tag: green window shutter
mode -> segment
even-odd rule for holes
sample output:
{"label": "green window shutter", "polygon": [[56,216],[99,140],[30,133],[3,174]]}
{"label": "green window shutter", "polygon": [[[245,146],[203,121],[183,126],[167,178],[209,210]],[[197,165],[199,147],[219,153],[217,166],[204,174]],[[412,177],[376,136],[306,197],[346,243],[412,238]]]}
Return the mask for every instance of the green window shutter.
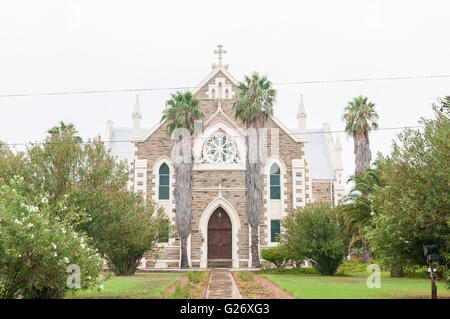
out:
{"label": "green window shutter", "polygon": [[271,220],[271,242],[278,242],[278,240],[277,238],[280,233],[280,220]]}
{"label": "green window shutter", "polygon": [[271,186],[270,189],[270,199],[280,199],[281,197],[280,190],[280,186]]}
{"label": "green window shutter", "polygon": [[270,172],[270,199],[281,199],[280,175],[280,170],[278,165],[274,163],[271,167]]}
{"label": "green window shutter", "polygon": [[170,172],[169,168],[167,164],[163,163],[160,168],[159,171],[159,196],[158,196],[160,200],[168,200],[170,196]]}
{"label": "green window shutter", "polygon": [[169,187],[167,186],[160,186],[159,189],[159,199],[162,200],[168,200],[169,198]]}

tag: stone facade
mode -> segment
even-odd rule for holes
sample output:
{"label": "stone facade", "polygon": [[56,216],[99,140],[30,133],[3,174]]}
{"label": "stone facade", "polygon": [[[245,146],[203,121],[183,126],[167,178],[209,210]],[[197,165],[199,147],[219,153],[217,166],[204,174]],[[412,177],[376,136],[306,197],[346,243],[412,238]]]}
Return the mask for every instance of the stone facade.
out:
{"label": "stone facade", "polygon": [[[201,162],[194,165],[192,232],[188,240],[188,256],[191,267],[208,267],[208,219],[217,207],[223,207],[232,223],[231,267],[247,267],[251,266],[249,240],[250,234],[246,211],[245,188],[245,127],[241,122],[234,119],[232,108],[238,94],[237,82],[228,72],[226,66],[216,65],[210,75],[192,92],[201,102],[200,106],[205,115],[202,130],[192,142],[192,150],[200,154],[207,140],[220,131],[232,140],[240,158],[231,163],[207,163]],[[317,201],[334,203],[336,199],[335,191],[337,185],[341,195],[344,189],[335,176],[328,179],[312,179],[311,168],[305,148],[308,139],[287,129],[276,117],[267,122],[266,161],[264,183],[264,199],[260,230],[260,248],[278,245],[271,241],[271,220],[280,220],[298,207],[303,207],[307,202]],[[129,187],[135,191],[143,193],[147,200],[154,202],[163,207],[172,224],[176,224],[174,192],[174,179],[171,152],[173,144],[167,132],[167,123],[157,123],[155,127],[140,135],[139,108],[133,109],[133,123],[139,127],[133,130],[133,154]],[[180,241],[177,233],[166,243],[161,243],[157,259],[147,255],[142,262],[142,267],[154,268],[179,267],[180,249]],[[169,199],[159,199],[159,168],[164,164],[168,165],[170,173]],[[270,168],[274,163],[280,168],[280,199],[270,199]]]}

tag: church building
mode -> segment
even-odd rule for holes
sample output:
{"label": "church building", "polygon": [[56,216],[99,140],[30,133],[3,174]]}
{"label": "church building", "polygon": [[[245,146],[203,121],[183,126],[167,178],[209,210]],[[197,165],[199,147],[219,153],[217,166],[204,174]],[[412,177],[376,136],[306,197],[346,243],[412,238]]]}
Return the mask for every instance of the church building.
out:
{"label": "church building", "polygon": [[[190,92],[201,101],[200,107],[206,117],[202,120],[202,130],[192,144],[193,157],[200,159],[194,164],[192,219],[192,230],[188,240],[188,256],[191,268],[205,268],[211,266],[246,268],[251,266],[250,229],[246,213],[245,180],[246,159],[245,125],[234,117],[232,107],[238,96],[238,81],[228,72],[228,65],[222,63],[222,54],[226,52],[220,44],[215,52],[219,56],[218,63],[212,65],[212,71]],[[302,95],[297,106],[291,108],[298,121],[298,128],[288,129],[276,116],[275,106],[273,119],[268,120],[264,177],[263,211],[259,229],[260,239],[260,249],[277,245],[277,234],[281,232],[280,221],[295,209],[311,202],[328,202],[334,206],[344,194],[343,168],[341,158],[342,149],[338,136],[334,139],[326,122],[321,128],[311,129],[307,127],[307,115]],[[174,190],[174,169],[171,154],[173,143],[167,131],[167,122],[159,122],[161,114],[151,114],[156,123],[145,122],[137,97],[131,117],[131,128],[115,127],[109,120],[103,139],[113,155],[130,163],[131,173],[128,185],[129,189],[143,194],[147,201],[151,201],[162,207],[174,226],[176,222]],[[147,255],[142,261],[141,268],[179,268],[180,256],[180,239],[177,234],[161,244],[156,260]],[[148,130],[140,126],[142,122],[155,125]]]}

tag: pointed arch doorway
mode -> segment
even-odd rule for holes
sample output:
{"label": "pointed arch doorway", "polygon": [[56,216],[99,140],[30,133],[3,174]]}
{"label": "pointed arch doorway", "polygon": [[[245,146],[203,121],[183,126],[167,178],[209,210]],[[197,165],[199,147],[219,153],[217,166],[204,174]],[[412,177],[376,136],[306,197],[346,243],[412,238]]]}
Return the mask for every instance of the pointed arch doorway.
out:
{"label": "pointed arch doorway", "polygon": [[211,215],[208,224],[208,236],[207,234],[208,248],[207,252],[208,256],[208,266],[213,267],[232,267],[232,224],[230,218],[226,212],[222,207],[218,207]]}

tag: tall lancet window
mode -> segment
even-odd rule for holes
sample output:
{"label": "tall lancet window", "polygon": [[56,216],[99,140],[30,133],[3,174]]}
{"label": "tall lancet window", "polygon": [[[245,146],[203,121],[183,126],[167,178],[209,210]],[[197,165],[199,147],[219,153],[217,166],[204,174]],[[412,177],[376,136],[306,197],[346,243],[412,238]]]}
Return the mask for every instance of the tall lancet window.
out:
{"label": "tall lancet window", "polygon": [[167,164],[163,163],[160,167],[159,172],[159,199],[162,200],[167,200],[169,199],[170,191],[170,170]]}
{"label": "tall lancet window", "polygon": [[280,169],[278,165],[274,163],[271,167],[270,172],[270,199],[280,199],[281,194],[280,181]]}

